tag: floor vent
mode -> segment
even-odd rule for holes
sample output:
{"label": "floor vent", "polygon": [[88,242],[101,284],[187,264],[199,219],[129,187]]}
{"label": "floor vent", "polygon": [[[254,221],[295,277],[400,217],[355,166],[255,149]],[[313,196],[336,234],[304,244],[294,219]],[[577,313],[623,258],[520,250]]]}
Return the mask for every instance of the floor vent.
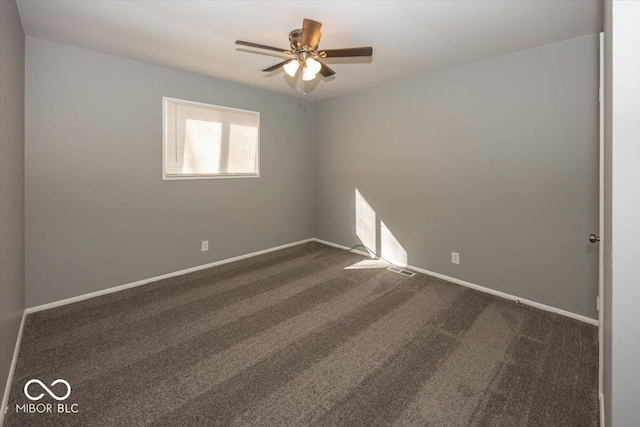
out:
{"label": "floor vent", "polygon": [[388,267],[388,270],[396,273],[401,274],[408,277],[412,277],[415,276],[416,273],[411,271],[399,268],[400,267],[390,266],[392,267]]}

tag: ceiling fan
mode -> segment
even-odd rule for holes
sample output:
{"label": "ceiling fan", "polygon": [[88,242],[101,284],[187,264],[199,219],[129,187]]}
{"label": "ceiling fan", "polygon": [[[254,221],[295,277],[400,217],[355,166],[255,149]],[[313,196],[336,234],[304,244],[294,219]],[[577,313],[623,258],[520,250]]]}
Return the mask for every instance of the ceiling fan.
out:
{"label": "ceiling fan", "polygon": [[293,57],[261,71],[272,72],[282,67],[289,76],[294,77],[300,68],[302,70],[302,79],[306,81],[313,80],[319,72],[323,77],[333,76],[336,72],[322,62],[321,58],[354,57],[371,57],[373,52],[372,47],[361,47],[323,50],[318,50],[321,34],[321,23],[310,19],[303,19],[302,28],[291,31],[289,37],[290,49],[284,49],[238,40],[234,43],[239,45],[279,52],[286,55],[293,55]]}

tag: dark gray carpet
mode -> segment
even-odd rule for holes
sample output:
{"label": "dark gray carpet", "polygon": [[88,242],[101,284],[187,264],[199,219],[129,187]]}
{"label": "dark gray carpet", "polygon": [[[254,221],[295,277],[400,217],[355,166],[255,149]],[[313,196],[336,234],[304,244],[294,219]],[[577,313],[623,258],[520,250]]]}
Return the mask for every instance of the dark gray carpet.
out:
{"label": "dark gray carpet", "polygon": [[[598,348],[596,327],[419,274],[410,279],[382,268],[347,268],[366,258],[314,242],[27,316],[6,419],[6,426],[99,426],[282,425],[355,426],[389,425],[476,426],[594,426],[598,424],[597,372]],[[15,407],[29,402],[22,388],[33,377],[48,385],[60,377],[70,383],[73,391],[64,404],[76,404],[77,413],[17,413]],[[52,404],[56,412],[58,403],[36,383],[28,388],[31,395],[45,394],[37,403]],[[65,385],[50,387],[58,395],[64,395]]]}

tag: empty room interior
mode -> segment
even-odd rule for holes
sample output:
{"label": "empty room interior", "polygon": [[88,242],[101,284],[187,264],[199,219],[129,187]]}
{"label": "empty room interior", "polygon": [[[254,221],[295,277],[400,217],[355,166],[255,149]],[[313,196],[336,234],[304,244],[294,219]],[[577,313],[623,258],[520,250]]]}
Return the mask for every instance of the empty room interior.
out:
{"label": "empty room interior", "polygon": [[1,426],[640,426],[640,0],[391,1],[116,1],[0,0],[0,352]]}

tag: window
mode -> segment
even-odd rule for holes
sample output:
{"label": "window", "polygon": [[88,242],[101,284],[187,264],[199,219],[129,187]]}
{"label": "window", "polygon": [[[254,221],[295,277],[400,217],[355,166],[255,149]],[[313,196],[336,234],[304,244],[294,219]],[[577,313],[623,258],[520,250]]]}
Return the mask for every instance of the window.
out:
{"label": "window", "polygon": [[164,125],[163,136],[163,179],[201,179],[247,177],[259,177],[259,113],[169,98],[164,97],[163,102]]}

